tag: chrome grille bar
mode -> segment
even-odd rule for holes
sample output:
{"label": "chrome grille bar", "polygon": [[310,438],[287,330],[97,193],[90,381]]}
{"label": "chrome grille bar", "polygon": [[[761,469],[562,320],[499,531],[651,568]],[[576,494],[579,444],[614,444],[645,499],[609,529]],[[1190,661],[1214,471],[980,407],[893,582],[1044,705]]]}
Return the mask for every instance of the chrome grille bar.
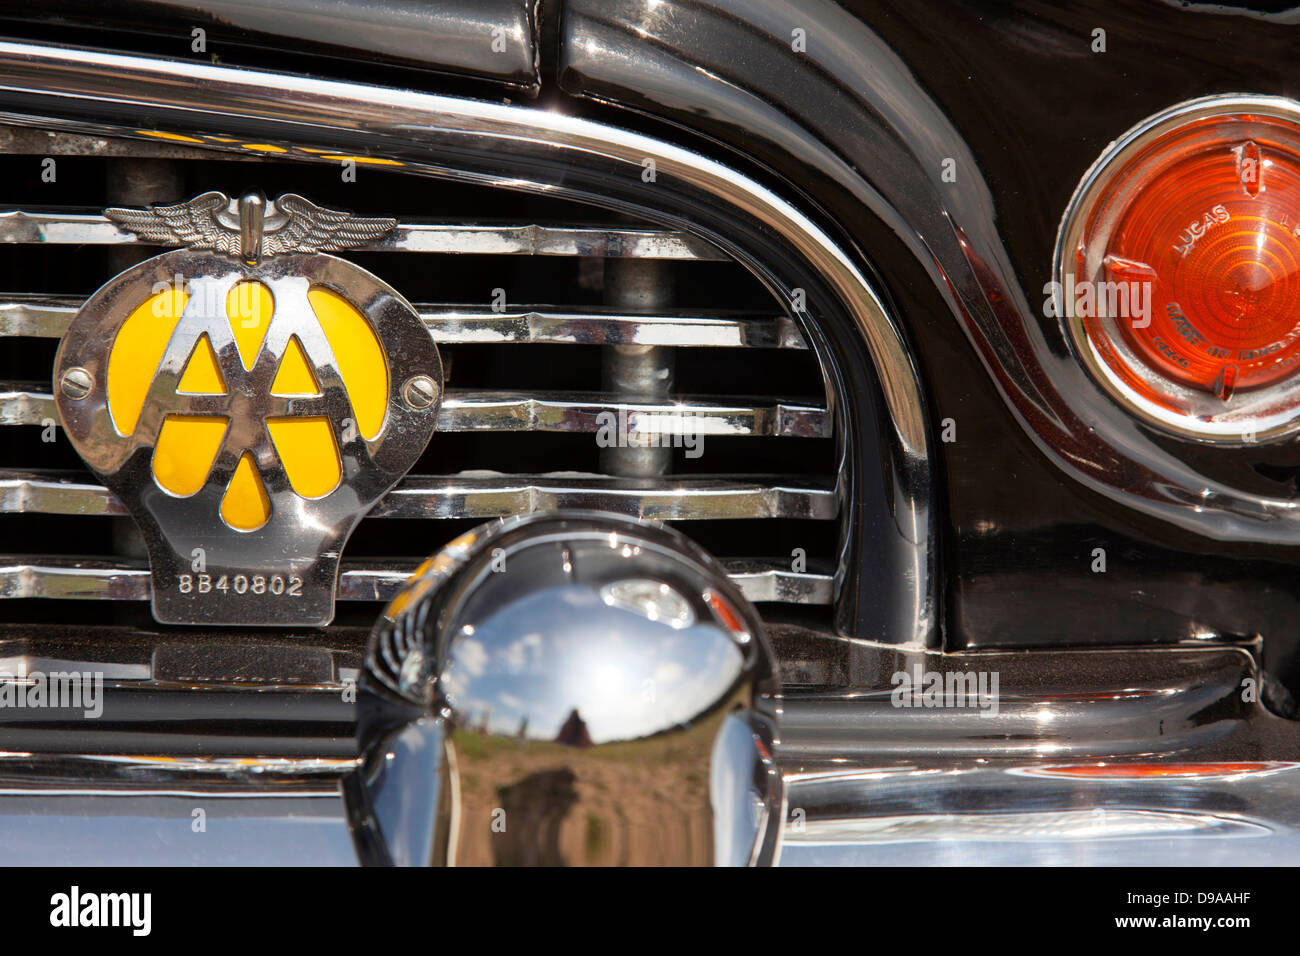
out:
{"label": "chrome grille bar", "polygon": [[[522,393],[449,390],[441,407],[437,429],[442,432],[498,431],[594,433],[610,422],[599,419],[603,412],[616,416],[617,427],[630,435],[668,438],[695,436],[734,437],[830,437],[831,419],[827,410],[795,403],[751,405],[702,398],[660,403],[628,403],[607,400],[597,393]],[[0,382],[0,425],[39,425],[58,418],[53,396],[38,383]]]}
{"label": "chrome grille bar", "polygon": [[[757,602],[776,602],[818,605],[827,605],[833,602],[833,576],[814,572],[794,572],[782,566],[746,559],[737,561],[721,561],[732,580],[749,600]],[[341,572],[338,595],[341,600],[388,600],[414,568],[402,569],[375,566],[358,562]],[[0,564],[0,576],[4,573]]]}
{"label": "chrome grille bar", "polygon": [[616,402],[597,394],[568,393],[564,394],[462,392],[448,391],[439,416],[438,430],[445,432],[491,430],[595,433],[603,424],[599,417],[606,412],[627,420],[627,433],[649,436],[720,436],[830,437],[830,417],[824,409],[787,402],[765,406],[724,403],[706,397],[659,403]]}
{"label": "chrome grille bar", "polygon": [[[717,520],[737,518],[789,518],[831,520],[839,513],[836,491],[804,478],[754,476],[747,479],[684,477],[632,481],[601,476],[551,475],[477,475],[408,476],[369,513],[368,517],[427,519],[465,518],[482,519],[568,508],[588,508],[659,520]],[[29,473],[0,470],[0,513],[79,515],[126,515],[126,511],[111,493],[89,477],[66,473]]]}
{"label": "chrome grille bar", "polygon": [[[151,585],[149,570],[141,565],[117,564],[109,561],[69,558],[0,556],[0,599],[26,598],[149,601]],[[832,602],[834,586],[832,575],[809,572],[794,572],[774,564],[746,560],[723,562],[733,580],[749,600],[760,602],[780,602],[824,605]],[[367,562],[345,563],[339,582],[338,599],[348,601],[380,601],[389,599],[417,564],[399,568]]]}
{"label": "chrome grille bar", "polygon": [[409,476],[370,512],[371,517],[406,518],[485,518],[570,508],[588,508],[659,520],[717,520],[733,518],[779,518],[834,519],[840,510],[836,491],[804,479],[761,476],[729,478],[672,477],[654,481],[629,481],[601,476],[582,477],[570,476],[465,476],[437,477]]}
{"label": "chrome grille bar", "polygon": [[499,313],[471,307],[447,307],[425,304],[416,306],[437,344],[512,343],[552,343],[606,345],[658,345],[680,347],[743,347],[807,349],[797,325],[786,316],[618,313],[586,308],[581,312],[540,309],[514,310]]}
{"label": "chrome grille bar", "polygon": [[43,424],[45,420],[59,421],[59,415],[55,406],[55,397],[44,390],[38,382],[7,382],[0,382],[0,425],[36,425]]}
{"label": "chrome grille bar", "polygon": [[[487,308],[426,303],[415,305],[436,344],[633,344],[684,347],[766,347],[807,349],[796,324],[785,316],[674,313],[654,314],[618,313],[585,308],[582,312],[540,308],[516,308],[499,313]],[[11,294],[0,299],[0,336],[60,338],[85,300],[74,297]]]}
{"label": "chrome grille bar", "polygon": [[[400,223],[387,237],[355,247],[363,251],[420,252],[424,253],[594,257],[617,258],[630,257],[664,259],[727,261],[727,256],[705,241],[687,232],[648,228],[612,228],[606,225],[490,223],[429,221]],[[19,209],[0,210],[0,243],[16,243],[94,245],[145,244],[101,215]]]}
{"label": "chrome grille bar", "polygon": [[0,425],[41,425],[48,420],[58,422],[53,396],[36,383],[0,382]]}
{"label": "chrome grille bar", "polygon": [[10,295],[0,302],[0,336],[21,336],[47,338],[61,338],[85,300],[77,297],[28,295]]}

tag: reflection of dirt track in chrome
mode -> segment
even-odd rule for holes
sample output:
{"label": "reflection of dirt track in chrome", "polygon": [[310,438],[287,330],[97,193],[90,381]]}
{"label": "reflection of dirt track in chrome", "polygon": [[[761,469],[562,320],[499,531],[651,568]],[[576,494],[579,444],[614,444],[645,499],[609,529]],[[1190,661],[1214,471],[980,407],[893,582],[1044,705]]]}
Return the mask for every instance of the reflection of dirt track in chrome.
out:
{"label": "reflection of dirt track in chrome", "polygon": [[[461,865],[602,865],[711,864],[713,856],[708,771],[712,744],[722,717],[716,714],[687,732],[637,741],[602,744],[582,749],[461,730],[453,735],[461,787],[461,812],[457,856]],[[493,831],[493,819],[501,819],[504,810],[504,832]]]}

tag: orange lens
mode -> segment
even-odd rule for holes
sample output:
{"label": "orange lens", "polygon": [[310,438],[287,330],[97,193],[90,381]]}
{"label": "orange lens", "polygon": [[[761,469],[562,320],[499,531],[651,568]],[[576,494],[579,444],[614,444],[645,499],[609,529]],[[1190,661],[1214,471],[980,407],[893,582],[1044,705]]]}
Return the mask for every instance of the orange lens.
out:
{"label": "orange lens", "polygon": [[1227,120],[1211,116],[1174,130],[1148,143],[1115,172],[1085,224],[1077,252],[1078,277],[1093,280],[1079,286],[1074,305],[1088,335],[1112,370],[1140,395],[1160,401],[1160,389],[1149,374],[1227,400],[1234,392],[1271,385],[1293,374],[1300,365],[1300,133],[1293,124],[1274,117],[1237,116]]}

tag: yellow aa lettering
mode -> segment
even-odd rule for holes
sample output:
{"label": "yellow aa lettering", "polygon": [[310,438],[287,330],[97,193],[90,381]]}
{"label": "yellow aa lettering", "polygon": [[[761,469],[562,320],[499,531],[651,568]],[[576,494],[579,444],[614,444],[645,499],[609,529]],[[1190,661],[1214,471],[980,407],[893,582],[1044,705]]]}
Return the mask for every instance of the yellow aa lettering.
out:
{"label": "yellow aa lettering", "polygon": [[234,284],[227,296],[226,309],[242,363],[247,370],[251,370],[261,349],[274,312],[274,300],[268,287],[264,283],[253,281],[245,281]]}
{"label": "yellow aa lettering", "polygon": [[178,392],[193,394],[225,394],[226,390],[217,362],[214,350],[206,333],[199,338],[185,368],[177,387]]}
{"label": "yellow aa lettering", "polygon": [[267,419],[267,426],[291,486],[298,495],[304,498],[319,498],[333,491],[341,479],[341,464],[333,430],[328,417],[284,417]]}
{"label": "yellow aa lettering", "polygon": [[263,526],[270,517],[270,503],[265,488],[251,456],[248,452],[244,452],[240,459],[224,495],[220,510],[221,516],[230,527],[240,531],[253,531]]}
{"label": "yellow aa lettering", "polygon": [[367,440],[377,437],[382,429],[387,409],[389,383],[387,366],[382,345],[369,323],[359,311],[335,292],[322,286],[309,290],[308,298],[328,340],[355,414],[358,431]]}
{"label": "yellow aa lettering", "polygon": [[109,354],[107,370],[107,393],[110,415],[118,433],[125,436],[133,433],[140,416],[146,396],[164,352],[188,301],[188,294],[182,288],[171,288],[152,296],[134,310],[119,330]]}
{"label": "yellow aa lettering", "polygon": [[164,419],[154,450],[152,468],[156,481],[164,490],[181,497],[187,497],[198,492],[204,484],[221,445],[228,423],[226,417],[169,415]]}
{"label": "yellow aa lettering", "polygon": [[292,335],[289,340],[271,389],[272,394],[283,396],[300,395],[312,396],[321,394],[321,390],[310,368],[297,337]]}

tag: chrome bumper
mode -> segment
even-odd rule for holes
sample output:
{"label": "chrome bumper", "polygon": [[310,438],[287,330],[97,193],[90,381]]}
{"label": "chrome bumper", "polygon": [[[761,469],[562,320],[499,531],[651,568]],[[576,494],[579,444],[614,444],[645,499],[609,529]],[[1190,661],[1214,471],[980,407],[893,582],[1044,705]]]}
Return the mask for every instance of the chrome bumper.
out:
{"label": "chrome bumper", "polygon": [[[830,694],[786,690],[776,757],[789,788],[781,865],[1251,865],[1293,863],[1300,845],[1300,752],[1294,723],[1276,716],[1246,692],[1260,678],[1248,648],[1202,647],[1107,651],[1051,651],[918,655],[853,643],[840,663],[851,675],[877,687]],[[357,765],[345,739],[334,739],[335,755],[278,757],[172,757],[6,753],[0,759],[0,826],[9,863],[80,865],[135,863],[220,865],[357,863],[340,783]],[[937,672],[978,668],[1000,673],[1001,697],[996,717],[980,717],[978,711],[893,707],[887,676],[917,664]],[[295,692],[288,710],[319,711],[341,685],[331,682]],[[214,706],[194,726],[173,732],[199,742],[216,731],[221,708]],[[49,726],[30,739],[62,743]],[[108,694],[140,693],[119,682]]]}

